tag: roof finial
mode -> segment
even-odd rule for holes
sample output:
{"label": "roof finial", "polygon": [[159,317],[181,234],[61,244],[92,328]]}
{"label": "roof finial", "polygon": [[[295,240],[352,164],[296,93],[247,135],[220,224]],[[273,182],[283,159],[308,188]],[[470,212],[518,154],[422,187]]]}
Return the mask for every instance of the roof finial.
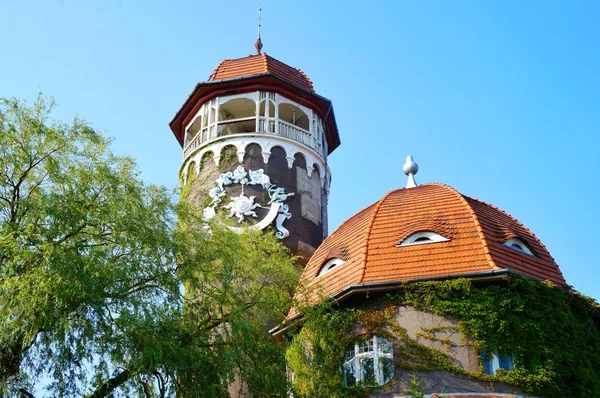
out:
{"label": "roof finial", "polygon": [[417,187],[417,184],[415,180],[414,175],[417,174],[418,170],[418,166],[416,162],[414,162],[413,157],[409,155],[410,156],[407,156],[405,164],[403,166],[403,170],[404,172],[408,177],[406,188],[412,188]]}
{"label": "roof finial", "polygon": [[261,7],[259,3],[258,16],[258,35],[257,39],[255,43],[256,54],[260,54],[263,47],[263,45],[261,39],[260,30],[261,32]]}

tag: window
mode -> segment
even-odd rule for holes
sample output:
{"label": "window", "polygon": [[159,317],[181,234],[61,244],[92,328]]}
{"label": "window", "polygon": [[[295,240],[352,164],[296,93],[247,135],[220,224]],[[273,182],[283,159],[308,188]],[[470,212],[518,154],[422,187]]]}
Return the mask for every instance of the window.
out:
{"label": "window", "polygon": [[423,232],[418,232],[411,235],[402,241],[397,247],[403,246],[407,246],[421,244],[425,244],[439,242],[449,241],[449,239],[430,231],[421,231]]}
{"label": "window", "polygon": [[343,264],[345,262],[344,261],[338,258],[334,258],[327,261],[322,267],[317,276],[318,277],[328,272],[335,267],[336,267]]}
{"label": "window", "polygon": [[392,343],[382,337],[374,336],[367,339],[355,342],[348,347],[345,353],[343,367],[344,382],[346,386],[352,386],[359,383],[364,385],[379,386],[388,383],[392,378],[394,374],[393,351]]}
{"label": "window", "polygon": [[510,370],[514,369],[514,361],[512,355],[500,351],[496,353],[490,353],[486,351],[482,351],[480,354],[480,358],[484,367],[483,373],[486,374],[495,375],[500,368],[506,370]]}
{"label": "window", "polygon": [[528,255],[535,256],[530,248],[521,240],[517,238],[512,238],[510,239],[504,243],[504,246],[506,246],[512,249]]}

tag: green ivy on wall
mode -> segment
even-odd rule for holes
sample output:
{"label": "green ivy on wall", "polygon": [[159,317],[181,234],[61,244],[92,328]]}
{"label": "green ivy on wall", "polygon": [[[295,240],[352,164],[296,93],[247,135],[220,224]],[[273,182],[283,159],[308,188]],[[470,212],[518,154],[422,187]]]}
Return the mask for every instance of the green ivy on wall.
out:
{"label": "green ivy on wall", "polygon": [[[345,349],[353,341],[352,332],[358,325],[368,334],[376,334],[393,340],[399,354],[395,361],[396,370],[441,370],[488,382],[503,382],[522,389],[524,393],[550,397],[600,397],[600,308],[593,300],[574,292],[563,291],[550,284],[512,276],[502,283],[477,285],[465,279],[411,283],[406,283],[395,293],[385,298],[368,298],[362,308],[335,308],[326,303],[304,310],[304,322],[292,339],[287,352],[288,365],[294,376],[293,387],[297,397],[350,397],[368,394],[371,389],[367,386],[347,388],[342,385],[341,366]],[[419,310],[457,321],[456,329],[467,337],[475,350],[500,351],[513,354],[516,369],[506,371],[501,370],[495,375],[484,375],[479,372],[469,372],[456,365],[447,353],[418,343],[393,319],[400,305],[407,305]],[[440,330],[433,328],[421,330],[420,339],[438,341],[443,347],[451,348],[451,340],[435,337]]]}

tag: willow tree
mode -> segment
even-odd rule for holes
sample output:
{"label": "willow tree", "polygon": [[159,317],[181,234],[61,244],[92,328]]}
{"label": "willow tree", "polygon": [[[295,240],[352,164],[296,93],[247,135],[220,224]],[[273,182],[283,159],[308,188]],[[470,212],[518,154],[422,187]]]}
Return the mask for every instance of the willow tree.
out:
{"label": "willow tree", "polygon": [[108,140],[78,118],[68,125],[51,119],[52,102],[41,97],[30,107],[14,99],[0,99],[0,396],[32,395],[45,392],[53,396],[172,396],[184,374],[187,396],[223,396],[229,383],[240,374],[245,383],[244,389],[254,396],[276,395],[285,389],[281,350],[264,331],[264,319],[280,319],[290,304],[289,292],[297,280],[294,261],[272,235],[249,232],[237,235],[218,223],[206,228],[195,209],[182,207],[165,188],[143,183],[132,160],[111,153]]}

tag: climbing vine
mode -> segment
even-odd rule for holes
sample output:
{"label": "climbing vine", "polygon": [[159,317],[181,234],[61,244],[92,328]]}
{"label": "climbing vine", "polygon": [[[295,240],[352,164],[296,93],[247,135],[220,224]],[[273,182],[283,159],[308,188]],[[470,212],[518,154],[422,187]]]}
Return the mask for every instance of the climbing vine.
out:
{"label": "climbing vine", "polygon": [[[347,397],[363,395],[371,390],[370,386],[344,387],[340,370],[346,347],[361,336],[377,334],[394,342],[396,372],[440,370],[491,383],[503,382],[522,389],[524,393],[550,397],[600,397],[600,308],[593,300],[579,294],[559,289],[550,284],[513,276],[501,283],[477,285],[465,279],[411,283],[407,283],[391,296],[367,298],[359,308],[345,308],[325,303],[304,311],[304,322],[292,339],[287,352],[288,367],[293,374],[293,387],[298,397]],[[468,371],[457,365],[447,352],[453,348],[452,340],[444,337],[450,331],[459,331],[474,351],[505,352],[512,354],[516,367],[512,370],[499,370],[496,375],[485,375],[480,372]],[[421,343],[409,336],[407,332],[394,318],[400,306],[407,306],[457,321],[454,326],[423,328],[417,335]],[[443,349],[431,348],[429,342],[437,341]]]}

